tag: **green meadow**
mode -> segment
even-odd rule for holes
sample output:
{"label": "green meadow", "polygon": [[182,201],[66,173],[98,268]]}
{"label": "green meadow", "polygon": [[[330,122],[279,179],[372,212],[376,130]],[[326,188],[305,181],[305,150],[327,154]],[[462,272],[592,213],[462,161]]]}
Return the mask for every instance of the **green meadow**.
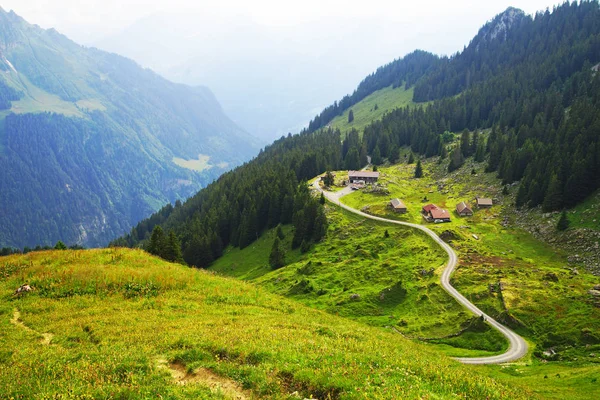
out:
{"label": "green meadow", "polygon": [[[413,102],[414,86],[406,90],[403,85],[395,89],[391,86],[386,88],[376,91],[344,112],[343,114],[333,119],[329,125],[335,129],[340,129],[343,134],[351,129],[356,129],[361,132],[368,125],[373,121],[381,119],[385,113],[395,109],[416,104]],[[350,110],[353,110],[354,120],[351,124],[348,121],[348,115]]]}
{"label": "green meadow", "polygon": [[[414,165],[399,164],[380,167],[380,182],[389,190],[388,194],[369,193],[369,189],[354,192],[342,198],[342,202],[372,214],[409,222],[426,224],[439,234],[447,231],[460,260],[452,281],[457,289],[483,310],[522,334],[530,343],[532,350],[526,358],[512,365],[479,367],[483,373],[516,384],[524,384],[544,398],[566,398],[583,399],[600,392],[600,310],[588,292],[599,280],[579,266],[575,274],[562,252],[543,243],[515,225],[514,188],[503,194],[502,187],[494,174],[484,173],[484,165],[470,162],[457,171],[447,174],[444,164],[431,159],[422,161],[425,172],[424,178],[414,179]],[[230,249],[211,269],[217,272],[251,281],[274,292],[319,309],[387,330],[391,329],[417,342],[425,342],[434,349],[451,356],[485,355],[502,352],[507,344],[496,332],[477,325],[439,286],[439,274],[446,261],[443,252],[420,232],[364,219],[328,204],[326,208],[330,226],[327,238],[304,255],[288,249],[288,266],[274,271],[268,266],[268,256],[275,232],[268,232],[250,249]],[[430,202],[449,209],[453,221],[445,224],[427,224],[420,214],[421,207]],[[474,216],[461,218],[453,211],[459,201],[465,201],[474,207]],[[408,207],[408,214],[395,214],[387,206],[389,199],[401,198]],[[477,196],[494,198],[495,204],[491,209],[477,210],[474,203]],[[344,181],[345,171],[336,171],[336,183]],[[447,337],[463,331],[458,337]]]}
{"label": "green meadow", "polygon": [[[250,399],[255,398],[278,399],[312,398],[327,399],[423,399],[485,398],[490,399],[528,399],[534,395],[526,388],[502,383],[477,373],[478,368],[464,366],[425,346],[410,341],[398,334],[318,311],[241,281],[162,261],[139,250],[106,249],[102,250],[41,252],[0,258],[0,384],[3,399],[54,399],[69,398],[92,399],[202,399],[213,398]],[[12,294],[22,283],[28,283],[35,289],[19,297]]]}

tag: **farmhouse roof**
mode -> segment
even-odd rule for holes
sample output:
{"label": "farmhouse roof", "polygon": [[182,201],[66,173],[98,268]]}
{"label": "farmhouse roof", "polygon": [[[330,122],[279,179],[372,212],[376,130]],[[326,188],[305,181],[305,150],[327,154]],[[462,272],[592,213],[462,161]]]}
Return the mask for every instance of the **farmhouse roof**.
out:
{"label": "farmhouse roof", "polygon": [[464,211],[472,212],[472,210],[469,206],[468,204],[463,201],[464,202],[457,204],[456,209],[458,213],[462,213]]}
{"label": "farmhouse roof", "polygon": [[406,206],[400,199],[396,198],[394,200],[393,198],[390,202],[393,208],[402,208],[406,209]]}
{"label": "farmhouse roof", "polygon": [[348,171],[348,174],[349,178],[378,178],[379,176],[379,172],[377,171]]}
{"label": "farmhouse roof", "polygon": [[493,205],[493,200],[489,198],[483,198],[477,197],[477,203],[478,205],[491,206]]}
{"label": "farmhouse roof", "polygon": [[429,204],[427,205],[422,207],[423,211],[426,211],[424,212],[428,213],[432,210],[437,209],[439,208],[434,204]]}
{"label": "farmhouse roof", "polygon": [[435,208],[430,211],[431,217],[434,219],[449,219],[450,217],[450,215],[448,211],[444,209]]}

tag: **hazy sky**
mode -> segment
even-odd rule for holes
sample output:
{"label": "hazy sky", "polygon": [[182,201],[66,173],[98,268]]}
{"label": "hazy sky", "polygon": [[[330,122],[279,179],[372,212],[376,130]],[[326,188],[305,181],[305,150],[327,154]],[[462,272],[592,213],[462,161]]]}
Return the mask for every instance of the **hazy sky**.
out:
{"label": "hazy sky", "polygon": [[[276,0],[78,0],[0,0],[0,5],[6,10],[13,10],[31,23],[37,24],[45,28],[53,27],[75,40],[84,44],[92,43],[102,37],[121,30],[142,17],[160,12],[217,14],[232,13],[249,17],[257,22],[268,25],[291,25],[323,18],[366,16],[407,23],[421,23],[434,31],[441,32],[452,30],[454,34],[464,32],[464,38],[471,38],[480,26],[486,21],[509,6],[518,7],[530,14],[556,4],[557,0],[499,0],[489,1],[457,0],[453,1],[441,0],[417,1],[381,0],[358,1],[346,0],[300,0],[296,1]],[[448,45],[448,52],[458,50],[459,46],[455,43]]]}

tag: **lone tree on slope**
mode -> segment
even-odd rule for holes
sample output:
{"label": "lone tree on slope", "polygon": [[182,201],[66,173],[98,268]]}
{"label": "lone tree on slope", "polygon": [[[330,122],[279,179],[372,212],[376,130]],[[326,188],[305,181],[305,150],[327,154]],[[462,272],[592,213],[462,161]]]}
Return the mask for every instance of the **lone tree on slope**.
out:
{"label": "lone tree on slope", "polygon": [[421,163],[421,160],[419,159],[416,166],[414,176],[416,178],[421,178],[423,175],[423,171]]}

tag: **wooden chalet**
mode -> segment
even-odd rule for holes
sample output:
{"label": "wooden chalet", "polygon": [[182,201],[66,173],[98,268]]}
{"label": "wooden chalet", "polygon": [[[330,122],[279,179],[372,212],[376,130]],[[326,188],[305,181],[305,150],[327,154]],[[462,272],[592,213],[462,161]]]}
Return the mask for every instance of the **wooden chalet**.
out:
{"label": "wooden chalet", "polygon": [[422,214],[425,220],[429,222],[441,223],[446,222],[451,222],[450,213],[446,210],[440,208],[434,204],[429,204],[422,207]]}
{"label": "wooden chalet", "polygon": [[399,199],[395,198],[397,199],[393,199],[389,202],[389,206],[394,212],[399,213],[405,213],[407,212],[407,208],[405,204]]}
{"label": "wooden chalet", "polygon": [[463,217],[467,216],[471,216],[473,215],[473,211],[469,205],[465,202],[464,201],[462,202],[457,204],[456,207],[456,211],[459,216]]}
{"label": "wooden chalet", "polygon": [[491,208],[493,205],[493,200],[489,198],[485,198],[477,197],[476,199],[478,208]]}
{"label": "wooden chalet", "polygon": [[368,184],[377,183],[379,176],[379,172],[375,171],[348,171],[348,175],[349,183],[361,183]]}

